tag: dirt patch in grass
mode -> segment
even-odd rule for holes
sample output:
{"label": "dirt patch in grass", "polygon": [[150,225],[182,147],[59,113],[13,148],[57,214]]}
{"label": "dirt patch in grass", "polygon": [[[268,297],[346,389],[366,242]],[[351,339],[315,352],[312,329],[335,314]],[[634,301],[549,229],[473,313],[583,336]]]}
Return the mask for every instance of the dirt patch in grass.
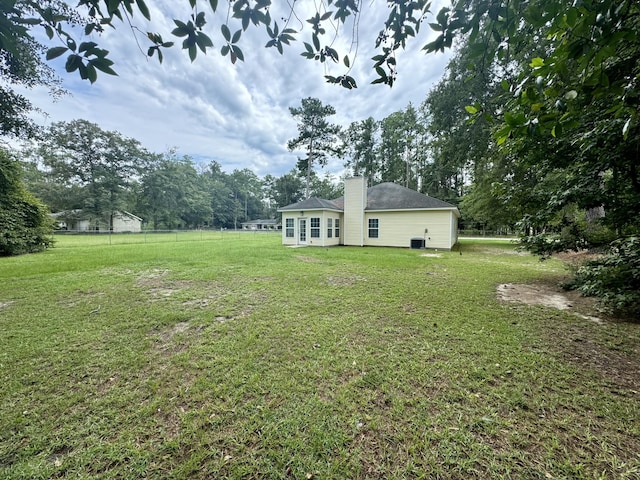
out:
{"label": "dirt patch in grass", "polygon": [[598,315],[595,299],[584,297],[578,292],[574,291],[566,291],[556,286],[541,284],[502,284],[497,286],[497,295],[500,300],[512,302],[517,302],[532,305],[539,305],[558,309],[571,312],[580,317],[598,323],[604,322]]}
{"label": "dirt patch in grass", "polygon": [[621,344],[614,343],[603,344],[601,339],[592,337],[579,329],[573,328],[568,331],[564,330],[564,338],[559,343],[557,338],[553,339],[555,344],[554,348],[559,349],[559,355],[566,360],[577,365],[582,368],[586,367],[595,370],[606,380],[607,384],[613,393],[634,398],[640,402],[640,349],[636,346],[633,352],[620,350]]}
{"label": "dirt patch in grass", "polygon": [[557,253],[552,256],[568,264],[573,267],[578,267],[589,261],[593,260],[599,257],[599,255],[591,251],[587,250],[582,250],[578,251],[570,251]]}
{"label": "dirt patch in grass", "polygon": [[313,257],[301,255],[296,255],[298,256],[294,257],[301,261],[307,263],[321,263],[322,261],[323,260]]}
{"label": "dirt patch in grass", "polygon": [[[154,343],[154,347],[157,351],[166,356],[170,356],[186,350],[192,342],[192,338],[200,335],[204,329],[202,325],[193,326],[188,322],[180,322],[165,329],[153,331],[149,336]],[[181,338],[176,338],[178,336]]]}
{"label": "dirt patch in grass", "polygon": [[351,286],[355,284],[366,280],[366,278],[361,276],[356,275],[338,276],[334,275],[327,278],[328,285],[338,287]]}
{"label": "dirt patch in grass", "polygon": [[595,299],[581,296],[579,292],[563,290],[559,287],[541,284],[534,285],[514,284],[504,284],[497,287],[497,297],[504,301],[517,302],[532,305],[541,305],[569,312],[600,326],[593,326],[596,330],[589,329],[579,323],[572,326],[563,323],[554,328],[552,325],[547,334],[551,348],[557,352],[558,356],[571,363],[594,370],[604,377],[614,393],[632,396],[640,400],[640,346],[632,339],[620,337],[620,333],[607,330],[599,332],[600,328],[607,329],[615,327],[615,319],[604,317],[598,314]]}
{"label": "dirt patch in grass", "polygon": [[13,301],[10,301],[6,302],[0,302],[0,309],[6,308],[10,306],[14,303],[16,303]]}

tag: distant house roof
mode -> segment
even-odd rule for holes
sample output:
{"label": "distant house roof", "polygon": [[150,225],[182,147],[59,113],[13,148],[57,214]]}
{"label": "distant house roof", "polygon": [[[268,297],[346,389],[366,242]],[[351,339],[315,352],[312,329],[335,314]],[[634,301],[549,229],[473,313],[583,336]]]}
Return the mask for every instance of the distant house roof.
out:
{"label": "distant house roof", "polygon": [[[367,203],[365,211],[394,210],[421,209],[458,209],[455,205],[449,203],[390,182],[386,182],[367,188]],[[328,200],[312,197],[300,202],[280,208],[279,211],[302,210],[332,210],[343,211],[344,207],[344,196],[334,200]]]}
{"label": "distant house roof", "polygon": [[136,220],[143,221],[143,219],[131,213],[126,211],[122,211],[121,213],[130,217]]}
{"label": "distant house roof", "polygon": [[280,208],[279,211],[298,210],[330,210],[343,211],[343,205],[338,205],[333,201],[312,197],[302,201]]}
{"label": "distant house roof", "polygon": [[[92,214],[86,214],[83,210],[79,209],[75,209],[71,210],[66,210],[50,214],[54,219],[61,218],[87,219],[93,216]],[[118,212],[114,212],[115,215],[119,215],[118,214],[132,218],[139,221],[143,221],[143,219],[129,212],[125,211],[120,211]]]}
{"label": "distant house roof", "polygon": [[265,225],[277,225],[277,221],[274,219],[255,219],[257,220],[252,220],[244,222],[242,222],[242,225],[260,224]]}

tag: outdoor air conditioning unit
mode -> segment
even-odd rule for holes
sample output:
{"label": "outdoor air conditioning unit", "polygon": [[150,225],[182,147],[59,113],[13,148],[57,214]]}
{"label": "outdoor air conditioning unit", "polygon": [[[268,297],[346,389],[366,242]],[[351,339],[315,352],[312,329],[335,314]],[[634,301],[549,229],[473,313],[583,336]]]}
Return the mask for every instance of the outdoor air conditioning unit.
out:
{"label": "outdoor air conditioning unit", "polygon": [[415,238],[411,238],[411,242],[410,243],[411,249],[425,249],[425,239],[422,237],[413,237]]}

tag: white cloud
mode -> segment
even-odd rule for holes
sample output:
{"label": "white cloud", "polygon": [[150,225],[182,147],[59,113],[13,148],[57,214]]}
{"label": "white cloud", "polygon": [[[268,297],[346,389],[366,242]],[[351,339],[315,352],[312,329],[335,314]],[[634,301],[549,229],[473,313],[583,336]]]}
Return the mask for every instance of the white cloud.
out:
{"label": "white cloud", "polygon": [[[387,13],[386,4],[365,4],[358,31],[358,56],[351,74],[357,77],[359,88],[348,90],[324,82],[325,67],[300,56],[303,46],[299,40],[287,48],[283,57],[274,49],[263,49],[267,39],[262,29],[249,28],[240,42],[246,61],[232,65],[227,57],[222,57],[218,48],[205,55],[200,54],[193,64],[179,45],[166,51],[163,65],[145,56],[125,24],[95,39],[104,48],[109,49],[119,76],[100,75],[94,86],[62,71],[63,59],[54,63],[64,80],[64,86],[73,94],[53,103],[44,89],[24,92],[34,104],[50,114],[48,119],[40,119],[44,123],[82,118],[137,139],[150,150],[160,153],[172,147],[201,161],[217,160],[226,172],[247,167],[260,176],[268,174],[279,176],[296,166],[296,153],[287,151],[286,142],[297,135],[296,124],[288,109],[299,104],[303,97],[315,97],[335,107],[338,113],[331,121],[343,125],[372,116],[379,120],[395,111],[404,109],[409,102],[420,104],[433,84],[442,76],[448,55],[425,55],[419,50],[428,40],[428,28],[399,55],[399,76],[393,88],[369,84],[375,77],[370,58],[374,55],[373,44]],[[153,28],[169,40],[173,16],[187,18],[187,1],[161,0],[152,9]],[[221,19],[212,18],[209,33],[217,39]],[[342,74],[343,68],[330,66],[331,75]],[[330,163],[333,172],[341,169],[342,161]],[[140,22],[143,31],[147,26]]]}

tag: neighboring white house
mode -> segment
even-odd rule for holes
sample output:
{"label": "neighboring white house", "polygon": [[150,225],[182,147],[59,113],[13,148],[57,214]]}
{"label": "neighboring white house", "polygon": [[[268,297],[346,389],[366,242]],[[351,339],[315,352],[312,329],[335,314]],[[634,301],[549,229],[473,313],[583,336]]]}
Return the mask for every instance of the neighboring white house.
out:
{"label": "neighboring white house", "polygon": [[128,232],[139,233],[142,229],[142,219],[131,213],[124,211],[118,211],[113,213],[111,222],[107,222],[101,219],[94,218],[87,214],[81,210],[71,210],[54,213],[52,216],[57,223],[58,228],[63,230],[83,232],[96,231],[111,231],[115,233]]}
{"label": "neighboring white house", "polygon": [[282,227],[275,219],[257,219],[249,221],[243,222],[242,221],[241,226],[242,230],[278,230]]}
{"label": "neighboring white house", "polygon": [[345,196],[334,200],[311,198],[278,209],[282,214],[282,241],[284,245],[302,245],[325,246],[339,245],[408,247],[418,245],[428,248],[451,249],[457,242],[459,211],[454,205],[392,183],[384,183],[368,188],[364,177],[356,177],[345,180]]}

